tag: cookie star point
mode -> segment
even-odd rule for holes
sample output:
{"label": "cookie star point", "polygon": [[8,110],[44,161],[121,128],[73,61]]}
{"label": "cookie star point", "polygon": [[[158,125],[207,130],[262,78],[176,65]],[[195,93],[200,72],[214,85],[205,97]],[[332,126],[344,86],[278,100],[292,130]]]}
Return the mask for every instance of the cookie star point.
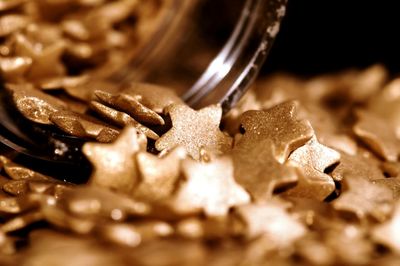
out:
{"label": "cookie star point", "polygon": [[224,152],[228,151],[231,147],[232,139],[226,134],[220,131],[219,126],[222,115],[222,110],[220,106],[216,105],[209,106],[197,111],[196,111],[185,105],[179,104],[173,104],[166,108],[166,112],[170,114],[172,122],[172,128],[159,139],[156,142],[155,147],[160,151],[167,149],[171,149],[177,146],[181,146],[185,148],[189,155],[196,160],[200,160],[200,149],[204,148]]}
{"label": "cookie star point", "polygon": [[310,124],[307,120],[302,120],[297,118],[297,110],[299,105],[297,101],[289,101],[277,105],[264,111],[248,111],[243,114],[241,119],[241,123],[246,132],[243,136],[243,141],[248,142],[257,142],[262,139],[268,139],[272,140],[276,158],[281,163],[285,162],[291,152],[304,144],[314,135],[314,131]]}
{"label": "cookie star point", "polygon": [[186,158],[187,154],[183,147],[177,147],[166,155],[161,158],[146,152],[140,152],[137,156],[138,168],[141,179],[134,191],[133,196],[136,198],[147,201],[154,202],[160,201],[168,198],[174,190],[180,174],[182,161]]}
{"label": "cookie star point", "polygon": [[327,169],[327,168],[339,162],[340,158],[340,154],[334,150],[319,143],[315,135],[304,145],[293,152],[288,159],[291,164],[296,166],[300,171],[298,183],[294,188],[288,190],[285,194],[292,196],[311,198],[322,201],[330,195],[336,188],[333,178],[323,172]]}
{"label": "cookie star point", "polygon": [[355,135],[366,144],[370,149],[383,158],[388,161],[392,162],[396,162],[400,153],[400,142],[396,135],[394,128],[388,123],[380,117],[373,113],[365,110],[357,110],[358,121],[353,128]]}
{"label": "cookie star point", "polygon": [[116,141],[110,144],[92,143],[86,143],[83,147],[83,152],[92,164],[94,169],[90,178],[89,183],[95,185],[114,189],[125,192],[130,192],[133,188],[137,180],[137,167],[134,158],[135,154],[146,147],[146,138],[143,134],[138,134],[137,130],[131,127],[127,127],[121,134]]}

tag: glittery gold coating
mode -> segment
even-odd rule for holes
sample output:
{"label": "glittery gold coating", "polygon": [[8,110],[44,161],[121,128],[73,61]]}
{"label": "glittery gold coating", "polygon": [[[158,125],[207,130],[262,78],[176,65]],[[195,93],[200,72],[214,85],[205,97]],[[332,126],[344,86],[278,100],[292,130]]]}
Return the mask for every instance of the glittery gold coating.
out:
{"label": "glittery gold coating", "polygon": [[235,182],[233,175],[233,166],[232,159],[228,156],[217,159],[209,163],[200,163],[187,158],[183,163],[182,168],[184,179],[178,186],[177,192],[173,197],[170,203],[173,210],[180,214],[185,214],[196,213],[203,211],[208,216],[222,216],[226,215],[231,207],[248,203],[250,201],[250,197],[244,189]]}
{"label": "glittery gold coating", "polygon": [[217,151],[223,153],[228,151],[231,149],[232,139],[226,134],[220,131],[219,126],[222,115],[222,110],[220,106],[214,105],[196,111],[185,105],[171,105],[166,108],[166,112],[171,116],[172,124],[172,128],[159,139],[157,140],[155,146],[158,151],[169,150],[177,146],[181,146],[184,147],[189,155],[196,160],[200,160],[200,149],[203,148]]}
{"label": "glittery gold coating", "polygon": [[87,116],[77,113],[70,111],[60,111],[53,113],[50,117],[50,121],[61,130],[73,136],[84,138],[94,139],[98,141],[107,143],[115,140],[119,134],[119,131],[97,120]]}
{"label": "glittery gold coating", "polygon": [[[9,182],[10,182],[10,179],[2,175],[0,175],[0,187],[2,187]],[[4,191],[5,190],[0,189],[0,199],[7,198],[9,197],[9,194]]]}
{"label": "glittery gold coating", "polygon": [[295,150],[289,157],[289,161],[298,166],[301,170],[302,175],[299,175],[299,180],[297,185],[292,189],[288,190],[287,194],[294,196],[309,197],[322,201],[332,193],[335,189],[335,184],[333,178],[323,172],[328,168],[328,167],[340,162],[340,154],[334,150],[320,144],[315,136],[303,146]]}
{"label": "glittery gold coating", "polygon": [[281,163],[285,162],[291,152],[297,148],[305,144],[313,136],[314,132],[308,121],[302,120],[298,120],[297,115],[297,109],[298,103],[294,101],[290,101],[278,105],[264,111],[248,111],[243,114],[241,118],[241,124],[245,130],[245,134],[239,143],[247,143],[251,142],[256,143],[260,140],[264,139],[268,139],[272,140],[274,153],[278,161]]}
{"label": "glittery gold coating", "polygon": [[11,93],[13,102],[17,109],[28,119],[34,122],[42,124],[52,124],[50,117],[53,113],[68,109],[65,103],[54,97],[46,94],[38,90],[33,88],[28,85],[8,84],[6,86],[7,90]]}
{"label": "glittery gold coating", "polygon": [[261,105],[256,97],[254,90],[249,90],[241,99],[223,118],[223,123],[224,129],[232,135],[239,133],[240,125],[240,118],[242,114],[243,113],[250,110],[259,110],[261,109]]}
{"label": "glittery gold coating", "polygon": [[12,181],[8,182],[2,186],[3,191],[4,191],[14,196],[17,196],[22,194],[26,194],[29,190],[28,186],[28,182],[25,180],[19,180],[15,181]]}
{"label": "glittery gold coating", "polygon": [[388,161],[397,161],[400,150],[400,140],[396,136],[394,129],[378,116],[370,112],[363,110],[358,110],[357,114],[359,119],[358,123],[354,127],[354,133],[374,151],[380,156],[384,158]]}
{"label": "glittery gold coating", "polygon": [[270,242],[270,245],[281,247],[286,247],[291,245],[306,233],[306,227],[289,215],[283,206],[275,202],[267,202],[265,203],[253,204],[240,206],[235,209],[235,212],[238,218],[242,220],[245,224],[244,236],[251,239],[262,236],[267,238]]}
{"label": "glittery gold coating", "polygon": [[155,133],[155,132],[139,123],[126,113],[118,111],[100,103],[95,101],[91,101],[93,102],[90,102],[90,108],[105,118],[113,122],[118,125],[123,127],[126,126],[130,126],[134,127],[140,132],[144,134],[149,138],[156,140],[160,137]]}
{"label": "glittery gold coating", "polygon": [[157,113],[163,113],[165,108],[172,104],[183,104],[182,99],[178,97],[174,91],[168,88],[156,85],[144,83],[132,83],[122,91],[125,94],[135,97],[145,106]]}
{"label": "glittery gold coating", "polygon": [[261,140],[256,143],[250,143],[246,145],[238,145],[233,149],[232,154],[234,165],[234,174],[236,181],[246,189],[255,201],[270,199],[274,190],[293,184],[298,180],[298,177],[294,167],[288,164],[282,164],[277,161],[273,153],[273,144],[271,140],[265,139],[266,140]]}
{"label": "glittery gold coating", "polygon": [[386,246],[393,250],[396,254],[400,254],[400,237],[399,232],[400,214],[400,210],[398,201],[397,200],[395,209],[393,214],[390,220],[382,224],[375,226],[372,231],[372,239],[376,242]]}
{"label": "glittery gold coating", "polygon": [[146,152],[139,152],[136,157],[140,178],[140,180],[133,193],[133,197],[148,202],[154,202],[166,200],[171,196],[176,187],[181,171],[181,167],[182,161],[187,157],[185,149],[181,147],[177,147],[161,158]]}
{"label": "glittery gold coating", "polygon": [[2,168],[8,176],[10,178],[17,181],[22,180],[35,180],[46,181],[55,180],[50,177],[44,175],[25,167],[16,163],[15,163],[6,157],[4,156],[0,156],[0,161],[2,165]]}
{"label": "glittery gold coating", "polygon": [[150,124],[163,125],[164,121],[162,117],[155,112],[144,105],[140,101],[140,97],[137,97],[122,93],[120,94],[113,94],[100,90],[96,90],[94,93],[98,100],[103,103],[115,109],[125,112],[137,120],[141,122],[149,123]]}
{"label": "glittery gold coating", "polygon": [[138,181],[138,171],[134,156],[141,150],[145,149],[147,141],[145,136],[140,133],[133,127],[127,127],[121,133],[117,140],[111,144],[87,143],[83,146],[83,152],[92,164],[94,169],[89,181],[90,184],[102,187],[110,188],[127,193],[131,192]]}
{"label": "glittery gold coating", "polygon": [[[11,181],[11,183],[16,182],[26,183],[25,184],[26,189],[24,192],[28,197],[31,195],[46,195],[56,198],[54,199],[59,199],[65,192],[70,190],[73,189],[73,186],[64,182],[61,182],[57,180],[49,180],[45,181],[41,180],[23,180],[19,181]],[[3,190],[5,189],[6,183],[3,188]],[[23,195],[23,193],[21,193],[17,195]]]}
{"label": "glittery gold coating", "polygon": [[393,200],[393,193],[388,187],[378,184],[373,184],[371,181],[367,180],[363,177],[353,177],[344,179],[347,185],[347,188],[341,196],[333,202],[333,207],[338,210],[354,213],[359,219],[364,219],[370,216],[379,221],[384,221],[390,213],[392,208],[391,204]]}

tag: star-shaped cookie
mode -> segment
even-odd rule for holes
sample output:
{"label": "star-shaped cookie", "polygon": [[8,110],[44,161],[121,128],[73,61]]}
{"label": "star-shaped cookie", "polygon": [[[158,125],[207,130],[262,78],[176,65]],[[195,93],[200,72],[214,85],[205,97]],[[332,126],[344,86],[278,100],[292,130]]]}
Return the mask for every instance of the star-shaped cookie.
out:
{"label": "star-shaped cookie", "polygon": [[333,207],[338,210],[354,213],[359,219],[363,219],[369,216],[374,217],[377,221],[384,221],[391,211],[391,204],[393,200],[393,193],[389,188],[382,184],[372,183],[372,182],[361,177],[352,177],[345,179],[347,188],[348,189],[333,202]]}
{"label": "star-shaped cookie", "polygon": [[287,191],[287,195],[311,198],[319,200],[323,200],[331,194],[335,189],[335,184],[333,178],[323,172],[327,169],[327,168],[339,162],[340,158],[340,154],[334,150],[327,147],[319,143],[315,135],[311,140],[301,147],[297,149],[290,155],[289,160],[292,164],[297,165],[299,169],[301,169],[302,174],[299,175],[299,181],[296,187]]}
{"label": "star-shaped cookie", "polygon": [[353,128],[354,134],[370,147],[370,149],[383,158],[388,161],[396,162],[400,153],[400,142],[397,137],[394,128],[388,123],[380,117],[370,112],[363,110],[358,110],[357,115],[359,119],[355,126]]}
{"label": "star-shaped cookie", "polygon": [[248,191],[255,200],[265,200],[271,197],[274,189],[280,188],[293,183],[297,182],[297,174],[294,168],[287,164],[280,164],[275,158],[273,152],[273,144],[271,140],[265,139],[266,140],[261,140],[257,143],[250,142],[245,145],[239,145],[233,149],[232,154],[235,169],[234,170],[235,179]]}
{"label": "star-shaped cookie", "polygon": [[49,77],[50,76],[57,76],[65,74],[65,69],[61,61],[61,57],[66,47],[66,43],[61,39],[57,42],[45,47],[41,46],[35,46],[35,43],[22,34],[17,34],[15,47],[17,55],[22,56],[28,57],[32,59],[32,66],[28,74],[31,77],[36,79]]}
{"label": "star-shaped cookie", "polygon": [[185,105],[171,105],[165,109],[171,117],[173,127],[159,139],[155,143],[157,150],[161,151],[166,149],[168,150],[180,145],[185,148],[188,154],[196,160],[200,160],[200,149],[204,148],[221,152],[226,152],[230,150],[232,142],[232,139],[226,134],[220,131],[219,126],[222,115],[222,110],[220,106],[214,105],[196,111]]}
{"label": "star-shaped cookie", "polygon": [[116,141],[110,144],[90,143],[86,143],[83,147],[83,152],[92,164],[94,169],[89,181],[89,184],[105,187],[129,193],[134,187],[137,181],[137,167],[134,156],[141,150],[144,150],[146,146],[146,137],[143,135],[138,133],[137,130],[131,127],[127,127],[121,134]]}
{"label": "star-shaped cookie", "polygon": [[290,152],[306,143],[315,134],[309,122],[305,120],[299,120],[297,117],[297,112],[298,102],[294,101],[289,101],[275,106],[265,111],[248,111],[243,114],[241,118],[241,123],[246,132],[238,145],[246,145],[246,143],[256,143],[264,139],[270,139],[273,143],[274,153],[278,162],[283,163],[289,157]]}
{"label": "star-shaped cookie", "polygon": [[170,203],[173,210],[177,213],[182,215],[204,211],[207,216],[223,216],[227,214],[230,207],[248,203],[250,201],[250,197],[246,191],[239,185],[235,181],[233,175],[233,164],[230,157],[226,156],[214,160],[209,163],[202,163],[189,159],[185,160],[182,165],[184,178]]}
{"label": "star-shaped cookie", "polygon": [[139,152],[137,155],[137,161],[140,178],[140,181],[133,193],[133,196],[138,199],[150,202],[160,201],[168,198],[172,193],[176,186],[176,184],[180,175],[182,161],[186,156],[185,148],[177,147],[165,156],[160,158],[147,152]]}

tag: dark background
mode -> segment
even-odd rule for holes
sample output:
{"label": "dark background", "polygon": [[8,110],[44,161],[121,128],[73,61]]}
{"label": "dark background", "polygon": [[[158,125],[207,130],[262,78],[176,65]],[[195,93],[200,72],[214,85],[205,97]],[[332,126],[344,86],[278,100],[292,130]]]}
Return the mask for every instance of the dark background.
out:
{"label": "dark background", "polygon": [[287,14],[284,20],[279,34],[263,69],[263,74],[282,70],[305,75],[336,71],[352,67],[364,68],[376,63],[384,63],[393,74],[400,73],[400,0],[377,0],[373,1],[365,0],[289,0]]}

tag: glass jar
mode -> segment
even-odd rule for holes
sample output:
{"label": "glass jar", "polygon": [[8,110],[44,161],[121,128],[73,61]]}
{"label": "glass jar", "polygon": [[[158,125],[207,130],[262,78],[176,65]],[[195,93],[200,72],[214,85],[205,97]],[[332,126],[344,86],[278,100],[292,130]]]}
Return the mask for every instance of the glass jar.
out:
{"label": "glass jar", "polygon": [[192,106],[199,107],[214,103],[218,99],[225,111],[230,109],[240,98],[257,75],[265,59],[279,29],[281,19],[285,12],[286,0],[169,0],[168,9],[164,14],[163,20],[158,29],[149,42],[136,55],[127,68],[112,76],[118,81],[126,81],[137,80],[165,85],[176,89],[186,102]]}
{"label": "glass jar", "polygon": [[[159,0],[164,6],[148,27],[140,29],[147,36],[130,45],[125,45],[112,56],[112,61],[105,60],[98,68],[90,69],[83,73],[95,81],[101,78],[108,77],[117,84],[139,81],[159,84],[176,89],[186,102],[195,108],[219,102],[226,111],[238,100],[257,75],[265,59],[279,28],[280,21],[285,11],[286,0]],[[80,150],[83,143],[81,139],[58,134],[50,127],[24,123],[29,129],[16,125],[16,115],[8,105],[0,105],[2,120],[0,124],[0,142],[5,145],[3,154],[7,152],[9,156],[17,159],[25,165],[33,169],[45,169],[45,173],[66,180],[72,176],[75,183],[87,177],[90,170]],[[107,20],[112,20],[119,16],[117,10],[123,13],[125,7],[116,5],[110,9],[102,10],[97,16],[89,17],[89,25],[96,33]],[[66,2],[50,1],[50,5],[55,5],[62,10],[71,8]],[[49,38],[39,26],[30,32],[36,39],[41,31],[47,41]],[[40,141],[32,143],[30,132],[40,137]],[[59,15],[51,10],[50,15],[51,19],[58,19]],[[80,34],[72,23],[71,33]],[[147,20],[152,21],[151,13],[145,13]],[[73,66],[85,67],[85,64],[76,63],[68,66]],[[131,0],[124,0],[124,4],[132,4]],[[111,48],[103,50],[105,54],[110,53]],[[127,20],[135,25],[135,18]],[[129,23],[125,28],[132,29]],[[2,98],[3,102],[7,102],[7,98]],[[52,67],[45,69],[52,71]],[[54,152],[61,149],[61,153]],[[52,39],[59,41],[58,37]],[[100,56],[102,60],[106,56]],[[6,97],[4,93],[0,97]],[[58,26],[57,21],[53,23]]]}

